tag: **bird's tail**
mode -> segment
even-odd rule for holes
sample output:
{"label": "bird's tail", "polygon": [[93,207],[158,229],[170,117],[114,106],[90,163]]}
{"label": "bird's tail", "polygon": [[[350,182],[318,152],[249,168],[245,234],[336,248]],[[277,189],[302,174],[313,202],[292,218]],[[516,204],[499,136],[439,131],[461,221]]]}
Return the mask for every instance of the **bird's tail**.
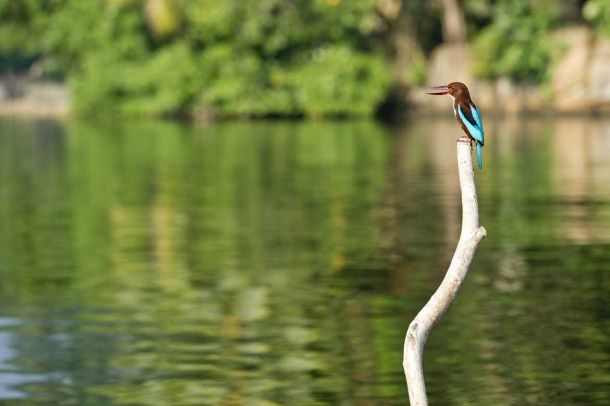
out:
{"label": "bird's tail", "polygon": [[476,144],[477,154],[477,160],[479,169],[482,170],[483,164],[483,154],[482,149],[483,147],[481,143],[477,142]]}

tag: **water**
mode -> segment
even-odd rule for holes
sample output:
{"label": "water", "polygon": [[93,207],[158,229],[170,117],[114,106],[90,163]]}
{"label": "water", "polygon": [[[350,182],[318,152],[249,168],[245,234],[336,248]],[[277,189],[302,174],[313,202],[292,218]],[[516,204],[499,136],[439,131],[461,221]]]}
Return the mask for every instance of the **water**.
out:
{"label": "water", "polygon": [[[407,325],[441,280],[459,236],[460,208],[454,145],[459,132],[453,121],[434,118],[393,130],[370,122],[306,123],[226,123],[198,126],[163,123],[59,122],[0,119],[0,403],[19,405],[403,405],[408,402],[402,371],[402,344]],[[477,173],[482,222],[488,231],[462,293],[426,346],[425,369],[431,405],[609,405],[610,397],[610,119],[488,120],[484,171]]]}

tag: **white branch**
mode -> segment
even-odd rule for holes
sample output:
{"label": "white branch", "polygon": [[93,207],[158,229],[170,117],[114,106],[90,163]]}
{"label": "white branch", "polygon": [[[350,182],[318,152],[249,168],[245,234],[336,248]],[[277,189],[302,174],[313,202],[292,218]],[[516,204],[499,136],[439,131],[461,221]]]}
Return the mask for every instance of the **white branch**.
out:
{"label": "white branch", "polygon": [[457,295],[464,281],[477,248],[479,244],[486,234],[485,228],[479,226],[479,215],[472,160],[470,142],[465,136],[457,140],[457,155],[460,185],[462,197],[462,229],[457,247],[445,277],[436,291],[410,324],[405,337],[403,359],[403,366],[407,382],[411,406],[428,406],[422,363],[424,346],[431,331],[446,313]]}

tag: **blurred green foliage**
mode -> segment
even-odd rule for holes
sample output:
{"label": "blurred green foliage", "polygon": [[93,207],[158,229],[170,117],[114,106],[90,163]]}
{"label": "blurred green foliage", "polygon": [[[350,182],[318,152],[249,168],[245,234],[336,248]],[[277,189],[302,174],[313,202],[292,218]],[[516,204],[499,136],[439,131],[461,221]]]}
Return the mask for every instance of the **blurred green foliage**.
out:
{"label": "blurred green foliage", "polygon": [[606,35],[610,35],[610,1],[606,0],[588,0],[583,9],[583,14],[586,19],[591,22],[598,31]]}
{"label": "blurred green foliage", "polygon": [[[33,64],[48,76],[68,80],[73,92],[76,113],[97,114],[223,116],[269,116],[308,117],[370,115],[395,95],[404,93],[404,86],[424,84],[428,67],[425,55],[441,42],[443,3],[400,0],[226,0],[0,0],[0,74],[28,69]],[[601,32],[610,34],[610,1],[590,0],[582,4],[573,1],[549,0],[469,0],[460,2],[474,48],[476,75],[489,79],[505,77],[518,82],[544,83],[555,48],[551,42],[549,32],[561,24],[587,20]],[[572,14],[569,18],[565,16],[566,3]]]}
{"label": "blurred green foliage", "polygon": [[477,58],[475,66],[475,73],[481,77],[491,79],[506,77],[519,81],[539,83],[545,80],[554,49],[553,43],[549,37],[549,31],[558,24],[559,16],[556,1],[504,0],[499,0],[493,9],[492,14],[492,22],[479,33],[474,42],[474,47]]}
{"label": "blurred green foliage", "polygon": [[[347,2],[324,0],[309,1],[253,0],[234,1],[154,0],[29,1],[21,2],[3,0],[0,7],[0,19],[12,22],[3,26],[0,33],[9,40],[2,51],[18,48],[26,52],[47,54],[68,73],[74,92],[76,110],[85,113],[109,111],[133,114],[170,114],[182,112],[229,115],[319,115],[370,114],[385,96],[391,81],[390,71],[379,32],[383,29],[374,0]],[[35,27],[38,35],[29,36],[24,26]]]}

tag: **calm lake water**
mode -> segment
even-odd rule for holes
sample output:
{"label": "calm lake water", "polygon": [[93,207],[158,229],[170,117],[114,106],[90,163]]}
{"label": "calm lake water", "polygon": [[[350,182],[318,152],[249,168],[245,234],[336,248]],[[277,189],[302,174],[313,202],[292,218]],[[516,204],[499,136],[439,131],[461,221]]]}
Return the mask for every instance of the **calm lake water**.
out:
{"label": "calm lake water", "polygon": [[[402,344],[407,325],[442,279],[458,239],[461,216],[454,143],[460,133],[452,119],[434,119],[392,129],[371,122],[303,123],[224,123],[201,126],[161,123],[56,122],[0,119],[0,403],[19,405],[407,405],[402,366]],[[431,405],[610,405],[610,119],[488,120],[484,172],[476,172],[482,223],[488,229],[461,295],[427,344],[424,362]]]}

